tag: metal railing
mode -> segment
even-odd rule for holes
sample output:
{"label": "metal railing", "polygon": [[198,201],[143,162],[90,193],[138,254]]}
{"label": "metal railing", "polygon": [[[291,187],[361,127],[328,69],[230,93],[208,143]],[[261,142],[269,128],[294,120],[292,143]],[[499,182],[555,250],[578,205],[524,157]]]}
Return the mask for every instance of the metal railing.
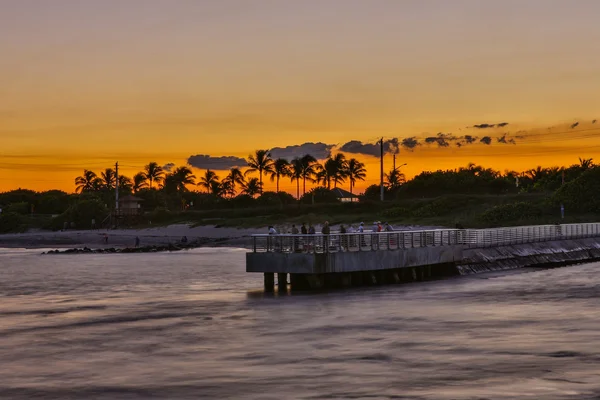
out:
{"label": "metal railing", "polygon": [[299,252],[322,253],[344,251],[350,251],[393,250],[420,247],[453,245],[462,244],[466,241],[465,231],[453,229],[448,230],[399,231],[372,233],[374,232],[340,234],[335,232],[330,234],[299,234],[253,235],[253,252],[279,252],[286,253]]}
{"label": "metal railing", "polygon": [[254,252],[301,253],[323,253],[345,251],[353,252],[379,250],[392,250],[440,246],[461,245],[473,248],[493,247],[507,245],[531,243],[569,239],[577,239],[593,237],[600,237],[600,223],[545,225],[482,229],[468,229],[407,230],[384,232],[347,233],[343,234],[336,232],[329,234],[280,234],[270,235],[266,234],[252,235]]}

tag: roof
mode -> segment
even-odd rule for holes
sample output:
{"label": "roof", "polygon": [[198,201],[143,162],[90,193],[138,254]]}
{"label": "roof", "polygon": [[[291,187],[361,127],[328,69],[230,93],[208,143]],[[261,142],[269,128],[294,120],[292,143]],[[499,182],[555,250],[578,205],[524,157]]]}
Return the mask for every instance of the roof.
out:
{"label": "roof", "polygon": [[340,188],[335,188],[330,191],[335,194],[336,198],[358,198],[358,196],[351,193],[350,192]]}
{"label": "roof", "polygon": [[136,202],[140,202],[145,200],[142,199],[131,195],[127,195],[120,198],[119,201]]}

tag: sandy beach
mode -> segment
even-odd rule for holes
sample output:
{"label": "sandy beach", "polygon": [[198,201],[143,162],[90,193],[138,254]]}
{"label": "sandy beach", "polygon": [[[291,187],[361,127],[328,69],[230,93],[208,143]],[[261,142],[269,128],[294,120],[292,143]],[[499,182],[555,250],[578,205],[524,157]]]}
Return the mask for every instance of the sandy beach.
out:
{"label": "sandy beach", "polygon": [[[215,245],[239,247],[250,247],[250,234],[265,233],[267,229],[247,229],[225,228],[210,226],[191,227],[185,224],[178,224],[168,226],[144,229],[100,230],[73,230],[52,232],[48,231],[39,231],[15,234],[8,234],[0,235],[0,247],[11,248],[78,248],[82,247],[95,248],[117,247],[115,248],[133,247],[135,243],[135,238],[139,237],[141,246],[166,245],[180,242],[185,235],[190,243],[198,239],[204,242],[208,239],[210,244]],[[108,235],[108,244],[104,243],[104,234]]]}

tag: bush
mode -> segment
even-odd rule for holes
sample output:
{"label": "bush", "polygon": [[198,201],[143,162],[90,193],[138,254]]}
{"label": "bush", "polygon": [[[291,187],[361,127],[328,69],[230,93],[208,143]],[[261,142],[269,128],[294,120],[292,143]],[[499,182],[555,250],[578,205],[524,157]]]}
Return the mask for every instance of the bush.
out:
{"label": "bush", "polygon": [[540,217],[545,214],[543,207],[541,205],[527,202],[516,202],[495,206],[481,214],[481,219],[489,224],[496,225],[508,222],[521,221],[525,221]]}
{"label": "bush", "polygon": [[29,214],[31,211],[31,207],[29,203],[25,202],[17,202],[9,204],[6,208],[6,212],[8,213],[12,213],[16,214],[25,215]]}
{"label": "bush", "polygon": [[407,208],[403,207],[396,206],[391,208],[387,209],[382,212],[382,216],[386,218],[405,218],[410,216],[410,212]]}
{"label": "bush", "polygon": [[155,209],[150,213],[148,217],[149,221],[153,222],[154,223],[160,223],[168,221],[172,219],[174,214],[165,208],[160,207]]}
{"label": "bush", "polygon": [[326,188],[322,187],[318,187],[311,190],[305,194],[301,197],[300,202],[304,204],[314,204],[339,203],[339,201],[334,193],[330,190]]}
{"label": "bush", "polygon": [[234,208],[248,208],[256,206],[257,200],[251,196],[246,194],[241,194],[229,200],[229,205]]}
{"label": "bush", "polygon": [[66,222],[70,228],[73,223],[77,229],[87,229],[91,228],[91,222],[94,218],[98,227],[108,215],[108,211],[105,205],[99,199],[95,198],[96,199],[82,200],[71,206],[67,211],[52,219],[50,223],[50,228],[54,230],[62,229],[65,222]]}
{"label": "bush", "polygon": [[256,201],[259,206],[268,207],[280,207],[285,205],[294,204],[296,201],[293,196],[286,192],[265,192],[257,198]]}
{"label": "bush", "polygon": [[576,179],[562,186],[555,194],[553,200],[559,203],[563,203],[565,207],[580,212],[591,212],[596,213],[600,212],[600,168],[594,168],[583,173]]}
{"label": "bush", "polygon": [[0,233],[17,233],[26,231],[25,221],[23,216],[17,213],[11,212],[2,212],[0,215]]}

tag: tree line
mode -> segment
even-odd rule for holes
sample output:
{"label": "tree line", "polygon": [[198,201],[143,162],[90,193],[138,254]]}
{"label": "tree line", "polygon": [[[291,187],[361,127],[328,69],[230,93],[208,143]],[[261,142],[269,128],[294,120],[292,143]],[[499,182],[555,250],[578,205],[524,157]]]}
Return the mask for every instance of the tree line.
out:
{"label": "tree line", "polygon": [[[202,192],[225,198],[232,198],[239,194],[254,197],[263,193],[263,177],[269,177],[271,181],[276,183],[276,192],[280,191],[280,180],[287,179],[296,184],[296,198],[300,199],[300,187],[302,183],[302,194],[306,194],[306,183],[316,183],[328,189],[347,182],[349,190],[352,194],[358,181],[364,181],[366,177],[365,164],[354,158],[347,159],[341,152],[321,163],[310,154],[294,158],[291,162],[283,158],[272,158],[269,150],[257,150],[248,156],[248,168],[244,172],[238,167],[230,168],[226,176],[221,179],[214,170],[207,169],[199,180],[187,166],[178,167],[172,170],[166,170],[155,162],[151,162],[131,178],[122,175],[118,177],[119,190],[125,193],[137,193],[145,189],[158,189],[170,193],[190,191],[188,186],[198,186]],[[75,177],[76,193],[93,192],[105,192],[114,190],[117,182],[115,169],[108,168],[99,174],[86,169],[81,176]],[[395,185],[404,182],[404,176],[398,171],[391,171],[388,175],[391,182]],[[251,177],[252,173],[259,176]]]}

